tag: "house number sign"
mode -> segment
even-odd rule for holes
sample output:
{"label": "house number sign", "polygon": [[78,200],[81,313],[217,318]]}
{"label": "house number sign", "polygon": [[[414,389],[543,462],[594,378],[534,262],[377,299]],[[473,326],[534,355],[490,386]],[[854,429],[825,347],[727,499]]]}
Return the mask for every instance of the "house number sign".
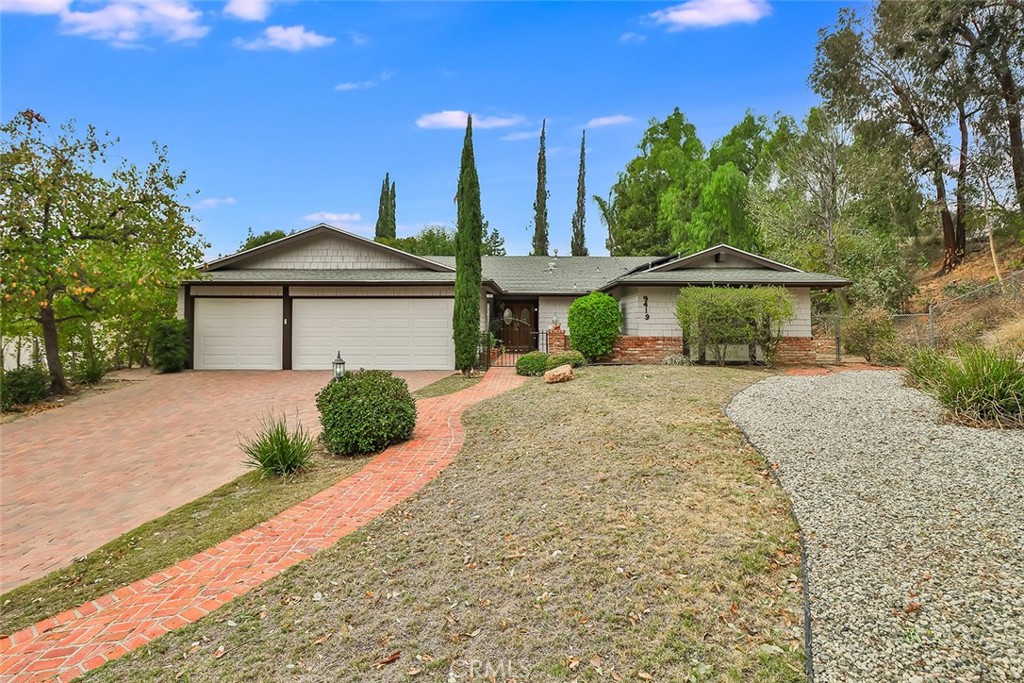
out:
{"label": "house number sign", "polygon": [[648,306],[648,296],[644,295],[643,298],[643,306],[645,314],[644,317],[645,320],[650,320],[650,316]]}

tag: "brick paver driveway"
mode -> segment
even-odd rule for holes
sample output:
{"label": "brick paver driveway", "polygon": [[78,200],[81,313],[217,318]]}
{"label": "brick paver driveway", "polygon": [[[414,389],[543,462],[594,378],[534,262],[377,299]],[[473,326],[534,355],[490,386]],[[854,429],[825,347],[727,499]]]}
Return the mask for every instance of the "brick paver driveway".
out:
{"label": "brick paver driveway", "polygon": [[[207,371],[155,376],[130,386],[0,426],[0,592],[7,591],[62,566],[147,521],[215,489],[245,472],[237,442],[256,427],[261,412],[283,412],[315,431],[319,427],[313,396],[329,380],[330,372]],[[415,389],[443,377],[451,371],[397,372]]]}

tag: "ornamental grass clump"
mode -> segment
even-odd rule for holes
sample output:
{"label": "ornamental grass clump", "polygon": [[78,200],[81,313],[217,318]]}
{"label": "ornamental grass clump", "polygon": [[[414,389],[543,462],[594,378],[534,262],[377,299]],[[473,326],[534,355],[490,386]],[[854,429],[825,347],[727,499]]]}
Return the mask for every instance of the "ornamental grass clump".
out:
{"label": "ornamental grass clump", "polygon": [[412,437],[417,415],[416,404],[405,381],[384,370],[359,370],[345,375],[327,385],[316,397],[322,428],[320,439],[330,452],[340,455],[351,455],[378,452],[390,445],[408,440]]}
{"label": "ornamental grass clump", "polygon": [[247,457],[242,463],[258,471],[262,477],[277,476],[286,476],[306,469],[311,466],[316,444],[315,440],[296,418],[296,426],[294,430],[289,429],[287,419],[283,414],[279,416],[271,415],[260,416],[260,424],[255,433],[250,439],[241,443],[240,447]]}
{"label": "ornamental grass clump", "polygon": [[978,346],[965,346],[957,349],[954,357],[942,356],[931,350],[921,351],[913,355],[907,363],[908,381],[932,396],[947,409],[954,421],[974,426],[991,426],[1001,428],[1024,428],[1024,361],[1007,352]]}

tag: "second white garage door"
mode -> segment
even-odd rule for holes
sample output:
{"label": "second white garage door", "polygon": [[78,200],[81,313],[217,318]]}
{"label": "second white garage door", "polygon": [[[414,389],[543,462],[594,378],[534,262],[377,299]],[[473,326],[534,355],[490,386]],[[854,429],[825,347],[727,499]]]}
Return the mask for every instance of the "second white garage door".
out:
{"label": "second white garage door", "polygon": [[292,348],[293,370],[329,370],[331,361],[340,350],[348,369],[450,369],[454,367],[454,351],[452,331],[453,298],[433,299],[294,299],[292,303]]}

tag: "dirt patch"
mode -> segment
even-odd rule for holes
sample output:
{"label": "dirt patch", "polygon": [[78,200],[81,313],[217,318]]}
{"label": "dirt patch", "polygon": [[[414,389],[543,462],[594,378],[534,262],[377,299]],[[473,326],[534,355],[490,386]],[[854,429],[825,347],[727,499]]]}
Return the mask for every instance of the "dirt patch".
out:
{"label": "dirt patch", "polygon": [[577,381],[554,386],[532,381],[518,390],[479,405],[466,414],[467,442],[453,464],[419,494],[340,542],[200,621],[89,674],[87,680],[245,681],[250,680],[427,681],[520,680],[804,681],[799,544],[787,497],[773,482],[763,461],[721,411],[730,396],[765,373],[737,368],[637,367],[581,369]]}
{"label": "dirt patch", "polygon": [[123,388],[137,381],[143,381],[149,373],[145,376],[141,374],[113,373],[106,376],[98,384],[76,386],[72,388],[72,392],[63,396],[50,397],[38,403],[22,406],[16,411],[4,412],[0,413],[0,424],[6,424],[27,417],[51,410],[58,409],[93,396]]}

